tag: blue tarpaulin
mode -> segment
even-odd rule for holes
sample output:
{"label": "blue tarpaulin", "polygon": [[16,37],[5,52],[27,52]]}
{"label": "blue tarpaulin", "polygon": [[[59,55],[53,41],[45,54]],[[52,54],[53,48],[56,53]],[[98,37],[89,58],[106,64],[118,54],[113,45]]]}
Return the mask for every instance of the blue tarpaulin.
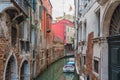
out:
{"label": "blue tarpaulin", "polygon": [[67,64],[75,65],[74,64],[76,63],[74,62],[69,62]]}

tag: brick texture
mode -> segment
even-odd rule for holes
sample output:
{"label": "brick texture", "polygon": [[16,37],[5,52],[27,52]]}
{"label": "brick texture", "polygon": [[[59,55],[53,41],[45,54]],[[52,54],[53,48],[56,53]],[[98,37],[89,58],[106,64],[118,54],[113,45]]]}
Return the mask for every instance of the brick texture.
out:
{"label": "brick texture", "polygon": [[91,80],[99,80],[97,78],[93,73],[93,45],[92,41],[94,34],[92,31],[88,36],[88,41],[86,53],[86,67],[82,66],[84,67],[82,69],[84,70],[82,70],[85,75],[89,75]]}

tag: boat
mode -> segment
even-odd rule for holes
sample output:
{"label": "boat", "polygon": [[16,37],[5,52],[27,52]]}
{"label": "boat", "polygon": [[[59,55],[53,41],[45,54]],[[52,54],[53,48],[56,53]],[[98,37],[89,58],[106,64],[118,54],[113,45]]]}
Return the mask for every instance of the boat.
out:
{"label": "boat", "polygon": [[64,64],[63,71],[64,72],[74,72],[75,71],[75,67],[74,66],[70,64],[66,64],[65,66]]}
{"label": "boat", "polygon": [[70,61],[66,63],[69,65],[71,65],[75,66],[75,62],[74,61]]}

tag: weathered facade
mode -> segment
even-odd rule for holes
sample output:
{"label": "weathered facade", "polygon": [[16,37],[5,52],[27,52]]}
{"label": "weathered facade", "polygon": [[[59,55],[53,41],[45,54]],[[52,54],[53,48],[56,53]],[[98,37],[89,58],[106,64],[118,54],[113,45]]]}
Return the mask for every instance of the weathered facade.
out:
{"label": "weathered facade", "polygon": [[42,30],[44,38],[43,38],[45,42],[46,40],[45,44],[42,45],[44,45],[46,49],[45,53],[46,57],[46,65],[48,65],[52,63],[52,47],[53,49],[52,43],[53,39],[52,36],[53,38],[51,30],[52,22],[52,6],[49,0],[43,1],[45,0],[42,0],[42,5],[43,3],[42,8]]}
{"label": "weathered facade", "polygon": [[[49,0],[5,0],[0,0],[0,66],[0,80],[31,80],[37,77],[43,70],[47,68],[47,66],[59,58],[59,55],[58,56],[58,58],[54,59],[53,46],[53,33],[51,32],[52,14],[52,6]],[[59,53],[57,54],[64,54],[63,53],[63,52]]]}
{"label": "weathered facade", "polygon": [[[120,43],[120,15],[117,14],[120,14],[120,0],[91,0],[85,1],[79,0],[79,6],[79,13],[80,15],[76,17],[77,21],[76,20],[77,26],[77,30],[78,30],[76,34],[78,34],[78,44],[77,54],[80,54],[79,59],[77,59],[77,61],[79,65],[78,70],[80,74],[81,79],[86,80],[118,80],[120,79],[119,63]],[[84,6],[82,7],[80,7],[80,6]]]}
{"label": "weathered facade", "polygon": [[13,1],[9,0],[3,0],[1,1],[0,2],[0,29],[0,41],[1,45],[0,49],[1,55],[0,53],[1,57],[0,62],[1,62],[0,73],[1,73],[0,78],[2,80],[21,80],[25,79],[29,80],[32,79],[31,74],[31,68],[30,70],[32,63],[32,50],[30,46],[32,46],[30,41],[30,21],[26,19],[28,18],[26,17],[30,17],[29,11],[33,9],[29,6],[31,5],[29,1],[24,1],[22,2],[14,0]]}

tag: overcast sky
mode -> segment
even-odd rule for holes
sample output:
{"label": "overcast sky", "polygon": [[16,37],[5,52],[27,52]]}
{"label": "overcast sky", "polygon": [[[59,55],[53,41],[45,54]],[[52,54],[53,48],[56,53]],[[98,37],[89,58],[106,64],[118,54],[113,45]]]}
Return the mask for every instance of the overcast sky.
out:
{"label": "overcast sky", "polygon": [[[71,14],[74,15],[74,0],[50,0],[53,7],[52,14],[54,20],[56,17],[63,16],[64,12],[67,14]],[[71,12],[70,10],[70,5],[72,8]]]}

